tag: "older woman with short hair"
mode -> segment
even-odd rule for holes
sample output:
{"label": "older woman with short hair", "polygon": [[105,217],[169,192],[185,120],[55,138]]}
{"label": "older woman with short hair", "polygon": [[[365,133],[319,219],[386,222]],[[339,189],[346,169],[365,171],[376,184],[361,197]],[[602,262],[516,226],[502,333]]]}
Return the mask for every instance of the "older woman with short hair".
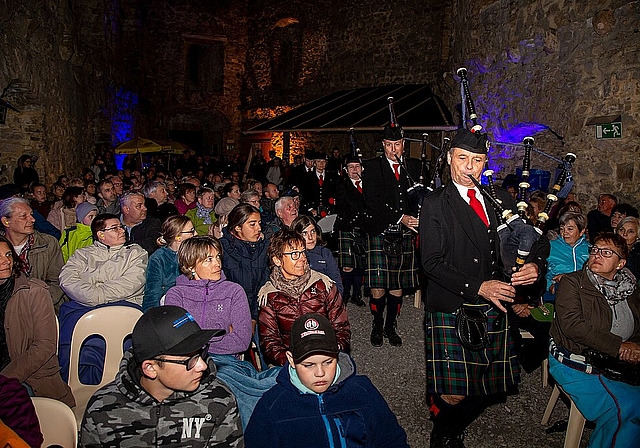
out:
{"label": "older woman with short hair", "polygon": [[199,236],[208,236],[210,228],[218,221],[214,210],[214,193],[212,189],[207,187],[202,187],[198,190],[197,197],[196,208],[187,211],[185,215],[189,217],[193,223]]}
{"label": "older woman with short hair", "polygon": [[626,266],[632,273],[635,276],[636,280],[640,280],[640,220],[635,217],[629,216],[622,219],[616,228],[616,233],[622,236],[626,241],[629,252],[627,259]]}
{"label": "older woman with short hair", "polygon": [[305,241],[298,233],[286,229],[275,234],[271,240],[268,253],[272,268],[269,280],[260,290],[258,294],[260,306],[259,323],[261,345],[267,362],[277,365],[284,365],[289,344],[289,337],[292,325],[296,318],[305,313],[320,313],[327,317],[335,330],[341,351],[349,352],[351,331],[346,309],[335,284],[329,277],[311,269],[307,263]]}
{"label": "older woman with short hair", "polygon": [[587,348],[636,365],[640,360],[640,296],[635,279],[625,266],[628,249],[626,241],[619,235],[610,232],[597,235],[589,252],[589,258],[584,268],[580,271],[564,275],[558,287],[555,309],[556,313],[551,329],[549,365],[551,374],[570,397],[587,420],[594,421],[596,425],[589,442],[589,447],[635,447],[640,437],[640,387],[611,379],[597,371],[583,355]]}

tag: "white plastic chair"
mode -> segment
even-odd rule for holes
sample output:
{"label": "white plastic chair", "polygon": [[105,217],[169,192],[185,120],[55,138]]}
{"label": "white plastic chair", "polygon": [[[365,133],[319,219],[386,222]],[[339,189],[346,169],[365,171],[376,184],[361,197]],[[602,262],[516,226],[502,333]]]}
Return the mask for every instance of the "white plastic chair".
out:
{"label": "white plastic chair", "polygon": [[571,402],[567,429],[564,444],[564,448],[577,448],[579,447],[586,420],[570,397],[557,383],[554,387],[541,422],[542,425],[547,425],[552,413],[561,393],[567,396]]}
{"label": "white plastic chair", "polygon": [[64,403],[50,398],[40,397],[31,397],[39,422],[41,432],[44,438],[43,448],[53,445],[58,445],[67,448],[76,448],[78,444],[78,425],[73,411]]}
{"label": "white plastic chair", "polygon": [[[81,317],[74,328],[72,336],[69,366],[69,379],[68,383],[73,393],[76,403],[73,409],[79,427],[81,422],[86,406],[93,393],[115,379],[123,353],[124,340],[132,333],[135,324],[143,313],[139,309],[127,306],[107,306],[92,310]],[[106,344],[106,354],[104,362],[102,378],[99,385],[91,385],[81,383],[79,376],[80,349],[84,341],[89,337],[94,335],[102,337]]]}

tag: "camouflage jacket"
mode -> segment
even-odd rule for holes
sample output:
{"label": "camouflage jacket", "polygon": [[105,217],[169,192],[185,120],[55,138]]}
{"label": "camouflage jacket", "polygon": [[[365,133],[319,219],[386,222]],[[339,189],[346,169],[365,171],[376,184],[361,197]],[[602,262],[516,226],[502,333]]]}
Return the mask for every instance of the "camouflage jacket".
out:
{"label": "camouflage jacket", "polygon": [[214,361],[209,360],[209,371],[195,392],[176,392],[162,402],[158,402],[140,386],[136,366],[132,352],[128,351],[124,355],[116,379],[96,392],[89,401],[82,423],[80,435],[80,446],[87,448],[92,447],[143,447],[162,446],[199,447],[244,447],[241,422],[235,398],[227,386],[216,378]]}

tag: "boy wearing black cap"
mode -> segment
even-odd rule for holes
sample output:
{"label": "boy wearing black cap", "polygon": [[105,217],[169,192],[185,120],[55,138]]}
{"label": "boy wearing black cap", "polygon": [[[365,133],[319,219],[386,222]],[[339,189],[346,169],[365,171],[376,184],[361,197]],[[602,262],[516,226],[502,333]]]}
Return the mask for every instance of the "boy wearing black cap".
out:
{"label": "boy wearing black cap", "polygon": [[[502,261],[500,255],[500,243],[497,232],[498,220],[496,214],[469,176],[479,180],[486,163],[489,146],[486,134],[474,133],[466,129],[460,129],[452,141],[451,149],[447,155],[451,171],[451,183],[425,197],[422,203],[420,222],[421,262],[429,281],[426,289],[427,379],[429,404],[434,424],[430,440],[430,447],[463,447],[464,429],[474,421],[491,402],[490,397],[506,393],[519,381],[519,371],[510,334],[505,304],[512,302],[516,292],[514,286],[531,284],[544,273],[549,244],[542,236],[537,247],[532,248],[529,262],[511,276],[510,280],[502,277]],[[480,349],[463,346],[456,334],[456,318],[463,306],[467,309],[476,309],[486,315],[489,343]],[[505,209],[516,210],[516,205],[512,197],[504,190],[498,189],[497,194]]]}
{"label": "boy wearing black cap", "polygon": [[119,446],[179,446],[202,447],[244,447],[240,418],[235,398],[226,385],[217,379],[215,365],[208,355],[208,342],[212,337],[224,334],[224,330],[202,330],[188,312],[178,306],[163,306],[149,309],[135,325],[132,336],[133,347],[123,357],[115,381],[98,390],[89,401],[81,427],[80,444],[84,447]]}
{"label": "boy wearing black cap", "polygon": [[399,426],[396,418],[379,392],[366,376],[356,376],[355,364],[347,354],[339,352],[337,338],[329,320],[323,315],[310,313],[300,316],[294,323],[291,330],[290,350],[286,353],[288,361],[278,375],[276,385],[263,395],[256,407],[245,432],[245,443],[247,448],[286,448],[338,446],[345,447],[367,447],[408,448],[405,431]]}

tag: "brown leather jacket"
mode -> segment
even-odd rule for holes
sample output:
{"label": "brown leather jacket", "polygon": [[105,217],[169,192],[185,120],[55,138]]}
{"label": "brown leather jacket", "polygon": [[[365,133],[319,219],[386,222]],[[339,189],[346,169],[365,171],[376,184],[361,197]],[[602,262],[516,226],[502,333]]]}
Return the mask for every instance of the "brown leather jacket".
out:
{"label": "brown leather jacket", "polygon": [[[592,348],[612,356],[618,356],[622,338],[610,332],[613,314],[602,293],[598,291],[588,278],[585,266],[583,270],[564,275],[558,287],[555,304],[555,315],[550,332],[557,345],[563,347],[576,355],[582,355],[585,348]],[[635,290],[627,300],[634,316],[634,334],[629,340],[637,343],[640,338],[640,290],[637,286]]]}
{"label": "brown leather jacket", "polygon": [[5,376],[15,378],[29,385],[37,396],[52,398],[62,401],[71,407],[75,406],[75,401],[70,389],[60,376],[60,368],[57,356],[57,338],[56,317],[46,283],[39,280],[22,275],[16,279],[13,293],[7,304],[5,319],[5,328],[7,343],[11,361],[0,373]]}
{"label": "brown leather jacket", "polygon": [[263,353],[268,363],[281,366],[287,361],[285,353],[289,347],[291,327],[296,318],[307,313],[318,313],[326,316],[334,328],[338,342],[341,351],[348,353],[350,349],[350,338],[351,332],[346,308],[334,283],[327,276],[312,270],[312,275],[306,288],[299,298],[295,298],[275,289],[270,280],[259,291],[260,308],[259,317],[260,339]]}

